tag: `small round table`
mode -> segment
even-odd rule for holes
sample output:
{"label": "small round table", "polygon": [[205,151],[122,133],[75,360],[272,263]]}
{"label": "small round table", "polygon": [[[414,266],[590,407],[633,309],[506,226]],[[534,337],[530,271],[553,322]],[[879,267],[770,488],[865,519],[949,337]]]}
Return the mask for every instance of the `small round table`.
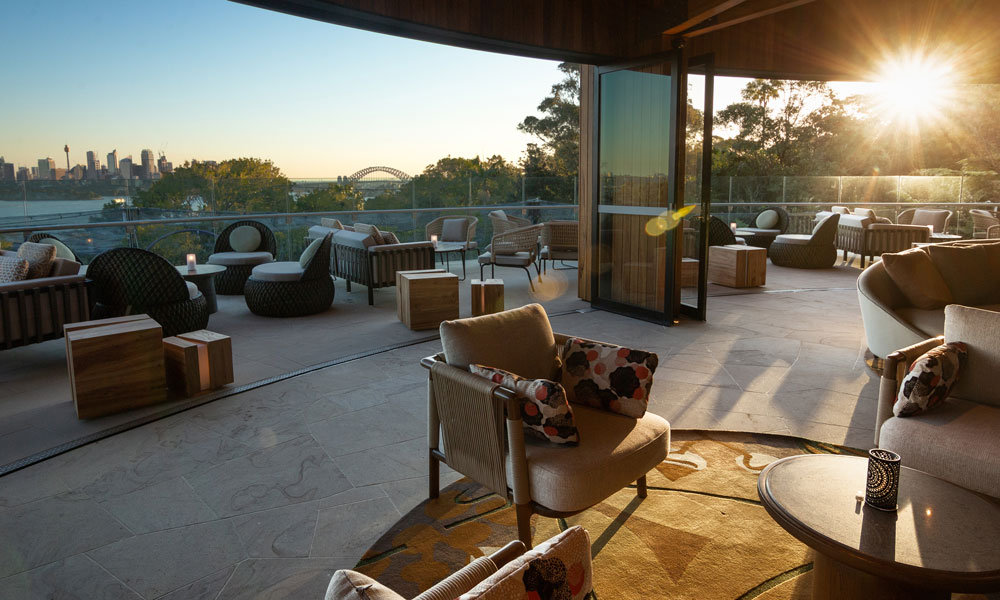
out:
{"label": "small round table", "polygon": [[226,266],[210,264],[198,264],[195,271],[192,271],[185,265],[175,267],[182,276],[184,280],[194,283],[204,296],[207,302],[209,314],[217,313],[217,299],[214,281],[215,276],[226,270]]}
{"label": "small round table", "polygon": [[866,487],[867,458],[835,455],[801,455],[775,461],[763,470],[758,481],[758,493],[766,511],[781,527],[814,550],[813,600],[879,598],[948,599],[951,592],[988,592],[1000,590],[1000,504],[928,474],[909,468],[901,467],[897,512],[875,510],[854,497]]}

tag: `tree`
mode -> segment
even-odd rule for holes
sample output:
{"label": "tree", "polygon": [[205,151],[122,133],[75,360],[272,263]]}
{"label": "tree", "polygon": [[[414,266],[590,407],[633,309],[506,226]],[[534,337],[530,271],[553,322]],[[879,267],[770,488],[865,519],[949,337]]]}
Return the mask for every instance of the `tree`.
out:
{"label": "tree", "polygon": [[190,210],[202,209],[219,212],[253,213],[284,212],[290,209],[290,182],[271,161],[255,158],[238,158],[223,161],[217,164],[194,161],[189,161],[154,183],[149,190],[135,192],[134,203],[138,207]]}
{"label": "tree", "polygon": [[565,74],[563,79],[552,86],[549,96],[545,97],[537,107],[542,116],[528,116],[518,126],[518,130],[536,137],[542,142],[541,146],[530,144],[526,152],[528,156],[520,161],[526,176],[567,176],[576,175],[578,171],[580,130],[579,115],[580,83],[581,65],[572,63],[560,63],[558,69]]}
{"label": "tree", "polygon": [[296,198],[293,208],[293,212],[315,212],[338,211],[349,211],[362,210],[364,206],[364,196],[351,183],[343,184],[332,183],[323,188],[313,190]]}

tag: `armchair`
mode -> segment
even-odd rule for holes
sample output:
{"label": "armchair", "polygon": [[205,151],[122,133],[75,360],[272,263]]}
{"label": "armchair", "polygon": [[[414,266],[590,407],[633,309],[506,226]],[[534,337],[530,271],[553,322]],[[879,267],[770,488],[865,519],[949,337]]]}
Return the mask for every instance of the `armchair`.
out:
{"label": "armchair", "polygon": [[538,242],[544,226],[539,224],[509,230],[503,233],[495,233],[492,239],[489,250],[479,256],[478,261],[480,265],[480,279],[482,279],[485,265],[491,265],[491,276],[495,274],[495,266],[510,266],[523,268],[528,276],[531,290],[535,291],[528,266],[534,266],[540,281],[540,272],[536,260],[538,253]]}
{"label": "armchair", "polygon": [[273,262],[276,251],[276,241],[273,233],[265,224],[255,221],[245,220],[233,223],[224,229],[216,240],[214,252],[208,259],[207,263],[226,266],[226,270],[219,274],[215,280],[217,293],[228,295],[243,295],[245,284],[253,269],[258,265]]}
{"label": "armchair", "polygon": [[738,228],[735,233],[737,237],[742,239],[746,245],[768,249],[777,235],[783,234],[787,231],[790,219],[788,212],[780,206],[766,208],[757,213],[751,222],[753,226],[742,228]]}
{"label": "armchair", "polygon": [[769,255],[773,264],[781,266],[812,269],[832,267],[837,260],[837,248],[835,244],[839,221],[843,215],[836,213],[831,213],[822,219],[814,228],[811,234],[783,234],[776,237],[769,250]]}
{"label": "armchair", "polygon": [[532,225],[531,221],[524,218],[506,214],[504,210],[495,210],[488,213],[491,223],[494,235],[515,229]]}
{"label": "armchair", "polygon": [[850,263],[849,253],[858,254],[861,259],[861,267],[865,268],[869,262],[874,262],[874,258],[882,254],[898,252],[911,248],[913,243],[925,243],[929,240],[931,230],[925,225],[896,224],[879,222],[869,216],[849,215],[841,215],[836,234],[836,247],[843,252],[843,258],[845,265]]}
{"label": "armchair", "polygon": [[[61,258],[57,254],[49,274],[44,277],[4,283],[0,283],[0,350],[63,337],[63,324],[90,320],[90,301],[88,295],[89,282],[79,272],[81,265],[77,262]],[[16,252],[0,250],[0,256],[16,256]]]}
{"label": "armchair", "polygon": [[428,391],[429,493],[432,498],[439,494],[439,461],[504,497],[514,502],[519,540],[531,547],[531,514],[560,518],[582,512],[635,481],[639,498],[646,496],[646,473],[665,458],[669,450],[670,427],[666,420],[647,411],[639,420],[574,403],[573,412],[580,439],[578,446],[558,446],[548,442],[525,439],[519,401],[513,391],[467,371],[469,364],[483,364],[513,372],[523,377],[554,379],[561,370],[559,353],[569,336],[553,333],[543,307],[533,304],[511,311],[441,323],[443,354],[423,359],[420,363],[430,371]]}
{"label": "armchair", "polygon": [[478,217],[456,215],[439,217],[428,223],[425,227],[426,240],[430,240],[432,235],[437,235],[439,241],[465,244],[465,250],[474,250],[478,248],[478,244],[476,240],[476,227],[478,223]]}
{"label": "armchair", "polygon": [[346,280],[347,291],[350,292],[352,282],[368,286],[368,305],[374,305],[374,289],[396,285],[396,271],[433,269],[435,264],[434,248],[431,242],[427,241],[392,244],[377,244],[372,236],[364,233],[344,230],[333,233],[333,249],[332,274]]}
{"label": "armchair", "polygon": [[969,212],[973,220],[973,238],[1000,238],[1000,219],[995,214],[989,211],[980,209],[971,209]]}
{"label": "armchair", "polygon": [[720,218],[714,215],[709,217],[708,226],[708,230],[709,246],[738,245],[742,245],[747,243],[743,238],[737,237],[729,225]]}
{"label": "armchair", "polygon": [[953,214],[951,210],[915,209],[908,209],[901,212],[897,217],[897,224],[901,225],[928,226],[932,227],[933,233],[946,233]]}
{"label": "armchair", "polygon": [[247,306],[254,314],[272,317],[291,317],[315,314],[329,308],[334,298],[335,288],[329,272],[330,255],[332,234],[327,234],[323,239],[314,241],[303,253],[299,261],[287,261],[266,263],[255,267],[246,283],[244,293]]}
{"label": "armchair", "polygon": [[35,243],[49,244],[56,247],[56,257],[62,259],[79,263],[83,262],[81,258],[61,240],[55,236],[49,233],[39,232],[32,235],[25,241]]}
{"label": "armchair", "polygon": [[[545,264],[547,260],[553,263],[552,268],[560,269],[554,265],[555,260],[562,262],[569,260],[578,260],[578,250],[579,238],[578,233],[579,225],[578,221],[568,220],[557,220],[544,223],[541,238],[541,247],[539,258],[544,273],[546,269]],[[564,269],[572,269],[576,267],[564,267]]]}

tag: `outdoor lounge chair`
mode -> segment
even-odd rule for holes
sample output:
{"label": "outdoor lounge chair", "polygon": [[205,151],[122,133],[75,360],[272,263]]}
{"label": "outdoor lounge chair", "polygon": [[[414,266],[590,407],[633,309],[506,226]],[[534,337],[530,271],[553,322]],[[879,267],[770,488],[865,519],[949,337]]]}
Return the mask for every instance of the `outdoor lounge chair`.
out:
{"label": "outdoor lounge chair", "polygon": [[333,234],[327,234],[323,239],[314,241],[307,247],[298,261],[272,262],[255,266],[245,285],[244,295],[248,307],[254,314],[271,317],[293,317],[314,314],[328,309],[334,298],[335,288],[329,272],[330,254]]}
{"label": "outdoor lounge chair", "polygon": [[911,248],[914,243],[927,243],[932,231],[925,225],[893,224],[886,219],[865,215],[856,214],[840,215],[837,230],[836,247],[843,252],[843,260],[846,265],[852,260],[848,254],[853,253],[861,256],[861,267],[864,268],[877,257],[885,253],[899,252]]}
{"label": "outdoor lounge chair", "polygon": [[787,267],[813,269],[832,267],[837,259],[837,248],[835,244],[838,225],[841,215],[834,212],[822,218],[810,234],[783,234],[776,237],[769,250],[769,256],[773,264]]}
{"label": "outdoor lounge chair", "polygon": [[731,227],[720,218],[714,215],[709,217],[708,228],[709,246],[739,245],[746,244],[745,240],[736,236]]}
{"label": "outdoor lounge chair", "polygon": [[64,242],[52,234],[40,232],[33,234],[27,238],[26,242],[49,244],[56,247],[56,257],[61,259],[73,261],[82,264],[82,259]]}
{"label": "outdoor lounge chair", "polygon": [[996,214],[986,210],[978,209],[971,209],[969,212],[973,220],[973,238],[1000,238],[1000,218],[997,218]]}
{"label": "outdoor lounge chair", "polygon": [[449,216],[445,215],[434,219],[425,226],[426,239],[430,240],[432,235],[438,235],[438,242],[463,243],[466,250],[478,250],[478,245],[476,238],[476,227],[478,223],[478,218],[472,216],[454,215]]}
{"label": "outdoor lounge chair", "polygon": [[[579,227],[579,222],[572,220],[556,220],[544,223],[541,238],[541,249],[539,253],[539,259],[544,273],[546,269],[546,261],[552,262],[554,270],[559,268],[554,265],[555,260],[562,262],[568,260],[578,261]],[[577,267],[563,267],[567,269],[574,269]]]}
{"label": "outdoor lounge chair", "polygon": [[243,295],[245,283],[256,265],[272,262],[276,251],[276,241],[273,232],[265,225],[257,221],[245,220],[235,222],[224,229],[216,240],[214,252],[208,259],[207,263],[226,266],[226,270],[216,277],[215,284],[218,294],[233,295]]}
{"label": "outdoor lounge chair", "polygon": [[897,217],[896,222],[901,225],[928,226],[932,227],[933,233],[947,233],[948,227],[953,214],[951,210],[937,209],[908,209],[901,212]]}
{"label": "outdoor lounge chair", "polygon": [[395,286],[397,271],[434,269],[435,265],[434,247],[431,242],[425,241],[402,243],[377,244],[372,235],[355,231],[339,230],[333,233],[333,251],[332,274],[346,280],[347,292],[351,291],[352,282],[364,285],[368,288],[368,305],[374,305],[374,289]]}
{"label": "outdoor lounge chair", "polygon": [[508,215],[504,210],[495,210],[488,213],[491,223],[493,236],[494,235],[515,229],[532,225],[530,220],[512,215]]}
{"label": "outdoor lounge chair", "polygon": [[763,209],[754,216],[749,227],[737,228],[735,233],[737,237],[742,239],[749,246],[758,247],[768,249],[777,236],[786,232],[790,221],[788,212],[782,207],[775,206]]}
{"label": "outdoor lounge chair", "polygon": [[635,481],[639,498],[646,496],[646,473],[666,458],[669,448],[670,429],[668,421],[648,411],[638,419],[575,403],[572,407],[580,444],[569,447],[525,438],[519,400],[513,391],[468,371],[469,364],[489,365],[531,379],[558,379],[561,368],[561,350],[570,336],[553,333],[547,316],[542,306],[535,304],[491,315],[443,322],[440,327],[443,354],[422,359],[421,364],[430,371],[428,391],[429,493],[432,498],[439,494],[439,461],[514,503],[519,540],[531,547],[531,514],[557,518],[571,516],[593,506]]}
{"label": "outdoor lounge chair", "polygon": [[209,317],[207,300],[193,283],[185,281],[176,268],[163,258],[149,251],[133,248],[116,248],[97,255],[88,267],[87,278],[93,281],[90,291],[96,301],[91,314],[92,319],[99,319],[145,313],[161,325],[164,337],[207,328]]}
{"label": "outdoor lounge chair", "polygon": [[513,229],[499,234],[494,234],[488,251],[480,255],[478,259],[480,266],[480,279],[483,279],[484,269],[488,264],[491,268],[491,277],[495,275],[495,266],[518,267],[524,269],[528,276],[530,288],[534,290],[532,279],[528,266],[534,266],[540,281],[540,272],[536,260],[538,253],[538,243],[544,226],[540,224]]}

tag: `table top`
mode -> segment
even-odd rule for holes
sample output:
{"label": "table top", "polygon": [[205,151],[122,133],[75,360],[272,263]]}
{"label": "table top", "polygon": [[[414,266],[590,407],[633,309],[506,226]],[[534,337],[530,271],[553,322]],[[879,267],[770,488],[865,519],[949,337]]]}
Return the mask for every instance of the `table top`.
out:
{"label": "table top", "polygon": [[963,236],[957,234],[937,233],[930,233],[930,239],[951,240],[958,240],[963,238]]}
{"label": "table top", "polygon": [[191,277],[203,277],[220,273],[226,270],[226,266],[210,264],[197,264],[194,272],[190,271],[187,265],[175,266],[175,267],[182,276],[186,278]]}
{"label": "table top", "polygon": [[801,455],[775,461],[762,471],[758,483],[758,493],[765,508],[775,521],[799,540],[836,560],[878,576],[904,580],[911,584],[960,591],[994,590],[1000,587],[1000,504],[923,472],[901,467],[897,512],[880,511],[856,500],[856,494],[865,490],[868,458],[836,455]]}
{"label": "table top", "polygon": [[435,252],[452,252],[464,250],[466,249],[466,242],[453,242],[437,241],[434,247]]}

